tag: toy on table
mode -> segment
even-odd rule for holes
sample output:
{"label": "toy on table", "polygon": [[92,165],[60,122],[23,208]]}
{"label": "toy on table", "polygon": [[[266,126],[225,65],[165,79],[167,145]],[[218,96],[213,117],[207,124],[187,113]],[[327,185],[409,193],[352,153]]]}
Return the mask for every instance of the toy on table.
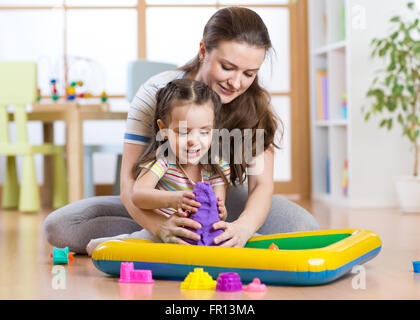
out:
{"label": "toy on table", "polygon": [[73,253],[70,252],[68,247],[62,248],[53,247],[53,251],[50,256],[53,260],[53,264],[55,265],[60,264],[68,264],[68,263],[73,261],[74,259]]}
{"label": "toy on table", "polygon": [[216,288],[217,291],[227,292],[240,291],[242,290],[242,285],[241,280],[238,273],[234,272],[227,272],[225,273],[220,273],[217,279],[217,283]]}
{"label": "toy on table", "polygon": [[413,267],[413,271],[416,273],[420,273],[420,261],[412,261]]}
{"label": "toy on table", "polygon": [[76,96],[83,97],[84,95],[84,93],[83,96],[80,95],[82,94],[76,95],[76,87],[80,87],[83,86],[83,82],[81,81],[73,81],[67,89],[66,87],[66,99],[70,101],[75,99],[76,97]]}
{"label": "toy on table", "polygon": [[121,263],[120,272],[120,278],[119,283],[145,283],[147,284],[154,283],[154,281],[152,277],[152,271],[150,270],[140,270],[142,269],[136,270],[134,268],[134,263],[132,262],[123,262]]}
{"label": "toy on table", "polygon": [[37,92],[37,101],[38,103],[41,99],[41,91],[38,87]]}
{"label": "toy on table", "polygon": [[185,279],[181,284],[180,288],[182,289],[201,290],[214,290],[216,287],[216,281],[206,272],[204,272],[203,268],[195,268],[194,271],[189,273]]}
{"label": "toy on table", "polygon": [[107,95],[108,94],[104,91],[102,91],[101,96],[101,100],[102,102],[106,102],[108,98]]}
{"label": "toy on table", "polygon": [[199,207],[197,212],[190,214],[189,218],[194,220],[200,223],[201,227],[199,230],[187,228],[201,236],[199,241],[184,238],[185,241],[193,245],[214,246],[220,245],[221,243],[215,245],[213,239],[224,232],[220,229],[216,230],[213,229],[212,225],[220,220],[217,202],[217,198],[214,191],[208,182],[199,182],[193,186],[193,191],[196,201],[200,202],[201,206]]}
{"label": "toy on table", "polygon": [[[81,92],[83,93],[77,93],[76,91],[76,97],[80,98],[84,98],[85,97],[85,93]],[[84,81],[79,81],[75,82],[75,85],[79,87],[82,87],[84,83],[82,82]]]}
{"label": "toy on table", "polygon": [[56,88],[57,81],[56,79],[52,79],[50,80],[51,88],[51,96],[53,101],[57,101],[59,97],[57,93],[57,86]]}
{"label": "toy on table", "polygon": [[267,290],[265,289],[267,289],[265,284],[262,284],[259,278],[254,278],[252,282],[243,288],[244,291],[253,292],[262,292]]}

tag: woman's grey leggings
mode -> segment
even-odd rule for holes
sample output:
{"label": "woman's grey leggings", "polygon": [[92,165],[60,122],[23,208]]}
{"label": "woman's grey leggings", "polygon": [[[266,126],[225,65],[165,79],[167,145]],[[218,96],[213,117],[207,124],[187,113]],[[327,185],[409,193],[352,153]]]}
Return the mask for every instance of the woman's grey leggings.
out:
{"label": "woman's grey leggings", "polygon": [[[106,237],[135,232],[143,229],[131,217],[121,202],[119,196],[100,196],[81,200],[60,208],[48,215],[44,223],[44,233],[48,242],[52,245],[58,247],[68,246],[71,252],[85,254],[88,242],[92,239]],[[263,234],[269,234],[315,230],[319,229],[319,225],[312,215],[303,208],[279,196],[273,196],[270,212],[264,224],[257,232]],[[226,204],[228,215],[227,221],[235,221],[244,209],[248,196],[247,185],[236,188],[232,187],[231,192],[227,195]]]}

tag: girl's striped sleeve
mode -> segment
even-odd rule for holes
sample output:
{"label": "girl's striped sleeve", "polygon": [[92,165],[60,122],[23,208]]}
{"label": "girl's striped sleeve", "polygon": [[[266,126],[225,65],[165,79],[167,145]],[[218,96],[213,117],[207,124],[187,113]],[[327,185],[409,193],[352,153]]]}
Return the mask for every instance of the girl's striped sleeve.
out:
{"label": "girl's striped sleeve", "polygon": [[140,165],[141,167],[149,169],[151,171],[156,174],[159,179],[160,180],[164,175],[168,169],[168,165],[166,161],[163,159],[158,159],[155,161],[151,161]]}

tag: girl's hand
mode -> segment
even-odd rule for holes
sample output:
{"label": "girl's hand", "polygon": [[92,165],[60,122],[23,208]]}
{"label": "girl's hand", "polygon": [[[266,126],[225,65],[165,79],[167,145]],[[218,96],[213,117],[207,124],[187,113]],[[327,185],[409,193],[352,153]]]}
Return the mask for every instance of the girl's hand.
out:
{"label": "girl's hand", "polygon": [[180,208],[183,211],[188,211],[192,213],[194,213],[198,211],[198,209],[196,209],[202,205],[197,201],[193,200],[195,197],[194,193],[190,192],[182,191],[173,191],[174,195],[174,199],[173,202],[172,207],[177,209],[179,213]]}
{"label": "girl's hand", "polygon": [[219,217],[221,220],[225,221],[227,216],[227,211],[223,201],[222,201],[220,197],[217,197],[218,201],[218,205]]}
{"label": "girl's hand", "polygon": [[220,221],[212,225],[214,230],[223,229],[224,233],[214,238],[214,243],[216,244],[223,243],[219,246],[230,247],[244,247],[248,239],[253,235],[249,231],[236,221],[231,223],[223,221]]}
{"label": "girl's hand", "polygon": [[200,229],[201,225],[197,222],[193,220],[188,218],[189,214],[181,209],[179,209],[177,213],[175,213],[170,217],[162,225],[157,235],[165,243],[170,243],[183,244],[190,245],[181,238],[186,238],[198,241],[200,240],[200,236],[192,231],[185,228],[188,227],[194,229]]}

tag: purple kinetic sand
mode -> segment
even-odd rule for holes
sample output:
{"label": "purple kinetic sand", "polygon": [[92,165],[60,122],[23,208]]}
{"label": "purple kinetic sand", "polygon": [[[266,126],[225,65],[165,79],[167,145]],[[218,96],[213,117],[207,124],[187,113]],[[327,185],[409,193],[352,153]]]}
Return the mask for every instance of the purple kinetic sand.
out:
{"label": "purple kinetic sand", "polygon": [[222,244],[214,244],[213,239],[217,236],[223,233],[223,229],[215,230],[212,227],[212,225],[220,220],[219,215],[217,202],[217,198],[212,188],[208,182],[199,182],[194,185],[193,193],[195,194],[194,200],[200,203],[201,205],[196,213],[189,214],[191,215],[188,217],[194,220],[201,224],[202,228],[198,229],[199,230],[187,228],[200,235],[201,239],[198,241],[193,240],[184,238],[185,241],[191,244],[195,245],[212,246],[216,246]]}

